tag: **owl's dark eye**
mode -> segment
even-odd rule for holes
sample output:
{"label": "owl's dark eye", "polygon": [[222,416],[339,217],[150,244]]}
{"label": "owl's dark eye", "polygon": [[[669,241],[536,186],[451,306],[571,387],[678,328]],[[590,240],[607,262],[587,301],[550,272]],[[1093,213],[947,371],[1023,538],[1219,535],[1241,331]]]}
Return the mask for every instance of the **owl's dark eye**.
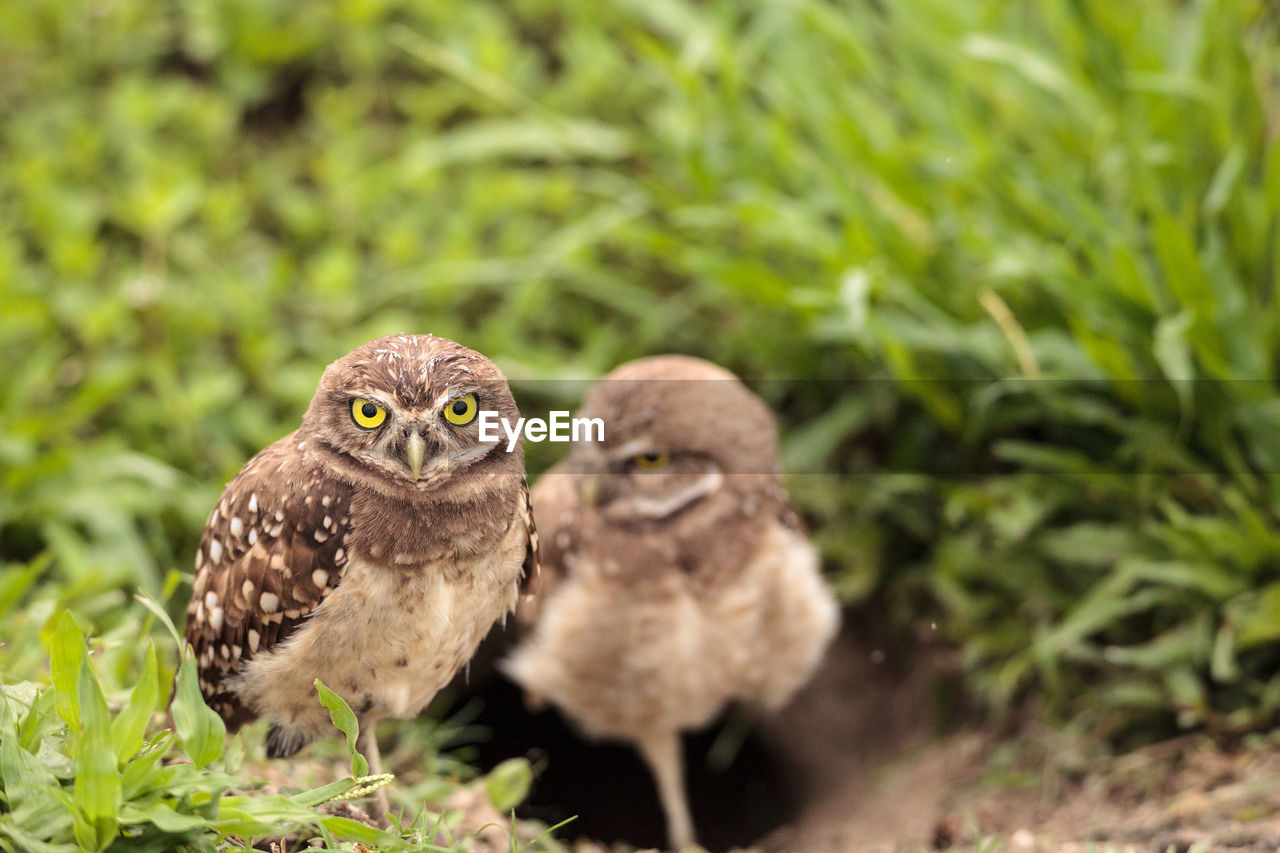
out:
{"label": "owl's dark eye", "polygon": [[361,411],[364,417],[368,419],[373,419],[377,414],[377,406],[370,402],[366,402],[361,406]]}
{"label": "owl's dark eye", "polygon": [[669,461],[669,454],[665,452],[654,451],[650,451],[633,456],[630,461],[638,469],[651,471],[660,469],[666,466]]}
{"label": "owl's dark eye", "polygon": [[469,407],[466,401],[462,400],[456,400],[451,407],[454,414],[460,416],[465,415]]}

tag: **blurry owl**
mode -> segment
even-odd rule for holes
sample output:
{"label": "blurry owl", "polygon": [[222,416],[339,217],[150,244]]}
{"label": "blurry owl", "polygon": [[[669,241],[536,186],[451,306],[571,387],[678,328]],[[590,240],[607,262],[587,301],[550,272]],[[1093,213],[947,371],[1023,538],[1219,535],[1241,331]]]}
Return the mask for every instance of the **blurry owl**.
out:
{"label": "blurry owl", "polygon": [[592,737],[632,741],[654,774],[673,850],[695,841],[684,785],[680,732],[708,724],[731,702],[778,710],[810,678],[838,627],[838,606],[819,573],[819,561],[780,484],[776,422],[764,402],[728,371],[703,360],[680,356],[657,356],[622,365],[589,390],[579,416],[603,420],[604,441],[576,443],[569,456],[540,479],[531,495],[543,542],[539,603],[520,645],[506,663],[506,671],[532,696],[550,701]]}

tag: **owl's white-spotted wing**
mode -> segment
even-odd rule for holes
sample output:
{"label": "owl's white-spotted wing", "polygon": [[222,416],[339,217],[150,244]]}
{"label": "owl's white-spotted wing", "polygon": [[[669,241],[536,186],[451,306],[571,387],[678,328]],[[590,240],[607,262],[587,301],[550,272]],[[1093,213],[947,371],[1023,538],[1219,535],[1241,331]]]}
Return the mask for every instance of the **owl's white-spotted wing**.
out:
{"label": "owl's white-spotted wing", "polygon": [[521,519],[527,534],[526,549],[520,582],[521,595],[530,596],[538,594],[541,572],[541,560],[539,538],[536,526],[528,482],[522,480],[520,509]]}
{"label": "owl's white-spotted wing", "polygon": [[255,713],[242,703],[226,682],[250,660],[286,639],[339,584],[347,563],[351,487],[307,463],[292,434],[263,450],[231,481],[208,521],[197,556],[193,593],[187,616],[186,640],[193,648],[198,665],[201,691],[207,702],[233,730],[255,718]]}

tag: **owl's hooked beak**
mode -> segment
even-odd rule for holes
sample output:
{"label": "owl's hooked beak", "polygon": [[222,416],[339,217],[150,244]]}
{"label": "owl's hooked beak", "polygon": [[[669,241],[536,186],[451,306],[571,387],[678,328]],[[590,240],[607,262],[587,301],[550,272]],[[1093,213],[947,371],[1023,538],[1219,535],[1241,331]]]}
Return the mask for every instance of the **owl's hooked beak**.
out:
{"label": "owl's hooked beak", "polygon": [[599,480],[597,475],[592,473],[582,475],[580,486],[580,498],[583,505],[589,509],[595,509],[599,496]]}
{"label": "owl's hooked beak", "polygon": [[425,451],[425,442],[418,431],[414,430],[410,432],[405,447],[405,456],[414,481],[419,479]]}

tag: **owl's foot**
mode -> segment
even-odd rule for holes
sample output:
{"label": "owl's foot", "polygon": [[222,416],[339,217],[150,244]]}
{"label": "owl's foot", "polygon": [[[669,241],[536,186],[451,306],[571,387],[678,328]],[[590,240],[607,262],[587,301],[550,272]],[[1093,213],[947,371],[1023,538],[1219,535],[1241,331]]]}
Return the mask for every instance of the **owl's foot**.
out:
{"label": "owl's foot", "polygon": [[277,724],[272,724],[269,729],[266,740],[266,753],[269,758],[286,758],[295,754],[313,740],[312,736],[298,729],[290,728]]}

